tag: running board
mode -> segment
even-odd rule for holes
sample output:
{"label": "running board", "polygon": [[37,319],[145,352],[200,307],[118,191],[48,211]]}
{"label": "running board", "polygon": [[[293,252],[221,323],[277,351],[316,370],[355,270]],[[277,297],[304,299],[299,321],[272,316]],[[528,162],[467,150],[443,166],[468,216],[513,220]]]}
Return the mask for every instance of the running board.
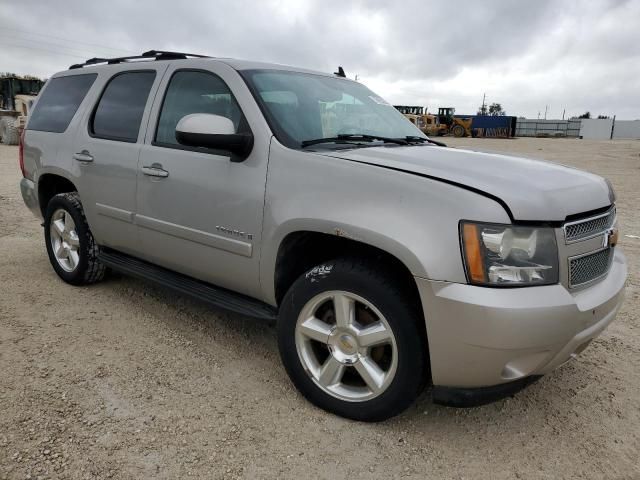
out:
{"label": "running board", "polygon": [[104,249],[99,253],[98,258],[103,264],[112,269],[128,275],[150,281],[185,295],[192,297],[228,311],[247,316],[272,321],[277,318],[277,310],[273,307],[256,299],[221,288],[213,286],[192,278],[109,249]]}

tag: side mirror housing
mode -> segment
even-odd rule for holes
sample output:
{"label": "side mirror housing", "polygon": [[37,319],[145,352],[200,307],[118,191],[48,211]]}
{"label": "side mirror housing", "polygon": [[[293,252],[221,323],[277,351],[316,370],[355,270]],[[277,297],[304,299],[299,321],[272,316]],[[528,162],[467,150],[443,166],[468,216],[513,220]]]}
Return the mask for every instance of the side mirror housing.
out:
{"label": "side mirror housing", "polygon": [[226,151],[236,155],[239,160],[235,161],[243,161],[250,153],[253,146],[253,135],[250,133],[235,133],[235,129],[232,121],[225,117],[212,114],[196,113],[185,116],[177,123],[175,136],[178,142],[183,145],[193,147],[201,147]]}

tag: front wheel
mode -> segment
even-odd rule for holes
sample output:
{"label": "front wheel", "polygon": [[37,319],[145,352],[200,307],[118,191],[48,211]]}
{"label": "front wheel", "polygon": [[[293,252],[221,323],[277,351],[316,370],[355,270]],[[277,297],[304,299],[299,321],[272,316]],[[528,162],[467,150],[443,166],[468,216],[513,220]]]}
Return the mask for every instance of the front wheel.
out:
{"label": "front wheel", "polygon": [[278,325],[278,335],[280,354],[286,369],[294,384],[309,401],[326,410],[348,418],[364,421],[380,421],[400,413],[414,401],[426,383],[427,369],[426,341],[420,312],[406,294],[397,287],[394,278],[387,278],[367,263],[357,259],[340,259],[316,266],[296,281],[283,300]]}

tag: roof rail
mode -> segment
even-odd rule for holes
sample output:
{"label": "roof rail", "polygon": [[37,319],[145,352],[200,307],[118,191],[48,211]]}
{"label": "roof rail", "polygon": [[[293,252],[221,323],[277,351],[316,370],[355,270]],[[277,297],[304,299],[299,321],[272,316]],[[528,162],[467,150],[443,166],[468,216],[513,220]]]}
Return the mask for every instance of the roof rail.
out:
{"label": "roof rail", "polygon": [[101,64],[115,64],[124,63],[133,60],[171,60],[193,58],[211,58],[205,55],[194,54],[159,50],[150,50],[140,55],[110,58],[95,57],[90,59],[83,63],[71,65],[68,69],[75,69]]}

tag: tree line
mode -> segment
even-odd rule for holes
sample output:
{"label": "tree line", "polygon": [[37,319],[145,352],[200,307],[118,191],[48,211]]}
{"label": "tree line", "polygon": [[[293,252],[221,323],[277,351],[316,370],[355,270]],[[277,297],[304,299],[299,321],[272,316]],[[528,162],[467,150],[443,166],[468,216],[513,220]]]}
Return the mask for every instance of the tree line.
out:
{"label": "tree line", "polygon": [[44,81],[44,79],[42,79],[36,76],[30,75],[20,75],[10,72],[0,72],[0,78],[15,78],[25,80],[40,80]]}

